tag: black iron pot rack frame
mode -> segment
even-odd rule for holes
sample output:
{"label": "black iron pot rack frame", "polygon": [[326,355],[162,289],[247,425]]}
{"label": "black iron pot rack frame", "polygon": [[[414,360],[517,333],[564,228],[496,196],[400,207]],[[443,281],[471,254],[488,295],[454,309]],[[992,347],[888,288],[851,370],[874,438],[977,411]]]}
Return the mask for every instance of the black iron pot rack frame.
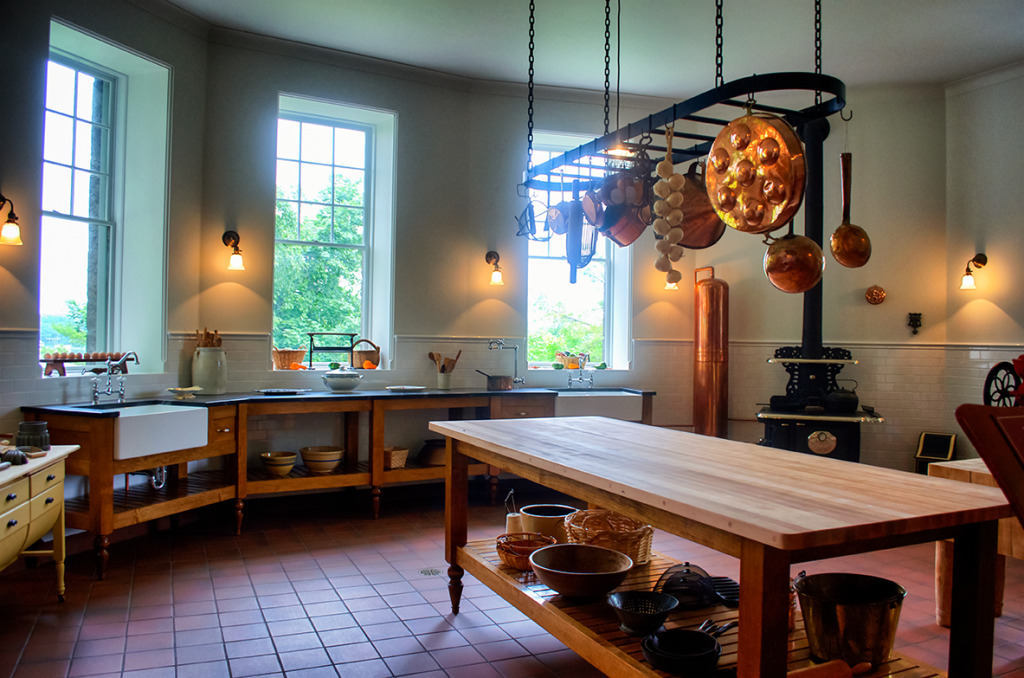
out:
{"label": "black iron pot rack frame", "polygon": [[[636,146],[631,140],[647,135],[663,134],[666,126],[681,121],[724,127],[731,121],[699,114],[719,105],[775,114],[795,128],[804,145],[806,176],[803,210],[805,220],[804,235],[822,247],[823,241],[823,144],[829,132],[827,117],[841,111],[846,103],[846,85],[837,78],[818,73],[784,72],[751,76],[726,83],[589,142],[528,170],[524,182],[526,188],[552,192],[571,191],[577,200],[581,191],[599,189],[606,177],[591,177],[589,169],[607,170],[606,166],[590,164],[593,159],[623,160],[621,156],[610,153],[610,149]],[[776,351],[776,361],[786,363],[785,358],[798,359],[800,369],[790,369],[795,363],[786,365],[790,375],[786,399],[801,409],[813,398],[836,389],[835,377],[851,356],[844,348],[822,346],[822,281],[803,294],[802,344],[796,347],[783,347]],[[754,94],[779,91],[825,93],[833,97],[804,109],[794,110],[757,103]],[[672,136],[698,142],[690,147],[672,150],[673,165],[707,156],[716,137],[692,132],[674,131]],[[667,148],[648,145],[645,150],[667,153]],[[653,167],[663,157],[651,160]]]}
{"label": "black iron pot rack frame", "polygon": [[[604,181],[584,174],[585,170],[606,168],[586,163],[591,158],[623,159],[610,153],[611,149],[627,146],[635,139],[645,134],[663,134],[666,126],[681,120],[724,127],[731,121],[698,114],[716,105],[746,108],[751,97],[757,93],[773,91],[794,91],[821,92],[833,95],[831,99],[805,109],[795,110],[753,103],[752,110],[779,115],[795,128],[817,119],[822,119],[839,111],[845,106],[845,83],[834,77],[820,74],[800,72],[784,72],[750,76],[724,84],[591,141],[528,170],[524,181],[525,187],[545,191],[570,191],[572,180],[580,181],[580,190],[586,190]],[[673,150],[673,163],[677,164],[705,156],[709,151],[715,137],[691,132],[675,131],[673,136],[699,142],[688,148]],[[665,152],[666,147],[648,146],[649,150]]]}

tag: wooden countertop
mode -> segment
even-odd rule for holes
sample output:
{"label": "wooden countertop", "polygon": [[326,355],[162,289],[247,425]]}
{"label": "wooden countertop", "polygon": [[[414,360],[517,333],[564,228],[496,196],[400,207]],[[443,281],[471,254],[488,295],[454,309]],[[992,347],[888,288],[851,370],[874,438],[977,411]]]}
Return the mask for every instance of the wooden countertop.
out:
{"label": "wooden countertop", "polygon": [[780,549],[801,550],[957,526],[1012,516],[1008,502],[998,489],[681,432],[596,417],[569,417],[544,419],[430,422],[430,430],[466,442],[482,451],[474,458],[514,471],[517,464],[537,469],[542,475],[563,477],[683,519]]}

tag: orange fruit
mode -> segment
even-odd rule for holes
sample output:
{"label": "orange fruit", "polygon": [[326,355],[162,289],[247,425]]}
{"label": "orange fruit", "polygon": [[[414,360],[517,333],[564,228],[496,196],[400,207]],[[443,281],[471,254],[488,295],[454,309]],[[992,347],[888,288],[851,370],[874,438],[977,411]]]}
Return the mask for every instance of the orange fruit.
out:
{"label": "orange fruit", "polygon": [[367,360],[363,362],[363,369],[375,369],[376,365],[371,361]]}

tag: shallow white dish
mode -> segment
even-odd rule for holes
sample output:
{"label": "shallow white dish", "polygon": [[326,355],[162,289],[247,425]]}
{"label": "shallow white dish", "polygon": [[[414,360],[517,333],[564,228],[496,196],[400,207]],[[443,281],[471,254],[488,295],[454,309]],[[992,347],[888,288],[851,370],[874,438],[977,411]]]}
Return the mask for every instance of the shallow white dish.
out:
{"label": "shallow white dish", "polygon": [[180,400],[184,400],[191,399],[195,397],[194,393],[204,390],[202,387],[194,386],[193,387],[173,388],[167,388],[167,390],[175,395],[175,399]]}
{"label": "shallow white dish", "polygon": [[393,391],[418,391],[426,389],[424,386],[408,385],[396,385],[394,386],[387,386],[386,389]]}

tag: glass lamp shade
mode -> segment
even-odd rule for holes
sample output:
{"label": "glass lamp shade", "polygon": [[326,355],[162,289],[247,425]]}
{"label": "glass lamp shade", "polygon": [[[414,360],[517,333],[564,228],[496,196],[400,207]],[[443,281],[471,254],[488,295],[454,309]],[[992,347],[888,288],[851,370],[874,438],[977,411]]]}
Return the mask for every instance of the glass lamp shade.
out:
{"label": "glass lamp shade", "polygon": [[491,274],[490,285],[495,286],[503,286],[504,284],[501,270],[495,266],[495,270],[493,270]]}
{"label": "glass lamp shade", "polygon": [[0,230],[0,244],[20,246],[23,245],[20,235],[20,225],[15,221],[9,219]]}
{"label": "glass lamp shade", "polygon": [[679,288],[677,283],[674,283],[666,282],[665,288],[663,289],[668,290],[676,290],[676,292]]}
{"label": "glass lamp shade", "polygon": [[241,254],[236,252],[231,255],[229,262],[228,270],[245,270],[243,263],[243,259]]}
{"label": "glass lamp shade", "polygon": [[977,290],[973,274],[970,272],[968,272],[963,275],[961,284],[959,288],[961,290]]}

